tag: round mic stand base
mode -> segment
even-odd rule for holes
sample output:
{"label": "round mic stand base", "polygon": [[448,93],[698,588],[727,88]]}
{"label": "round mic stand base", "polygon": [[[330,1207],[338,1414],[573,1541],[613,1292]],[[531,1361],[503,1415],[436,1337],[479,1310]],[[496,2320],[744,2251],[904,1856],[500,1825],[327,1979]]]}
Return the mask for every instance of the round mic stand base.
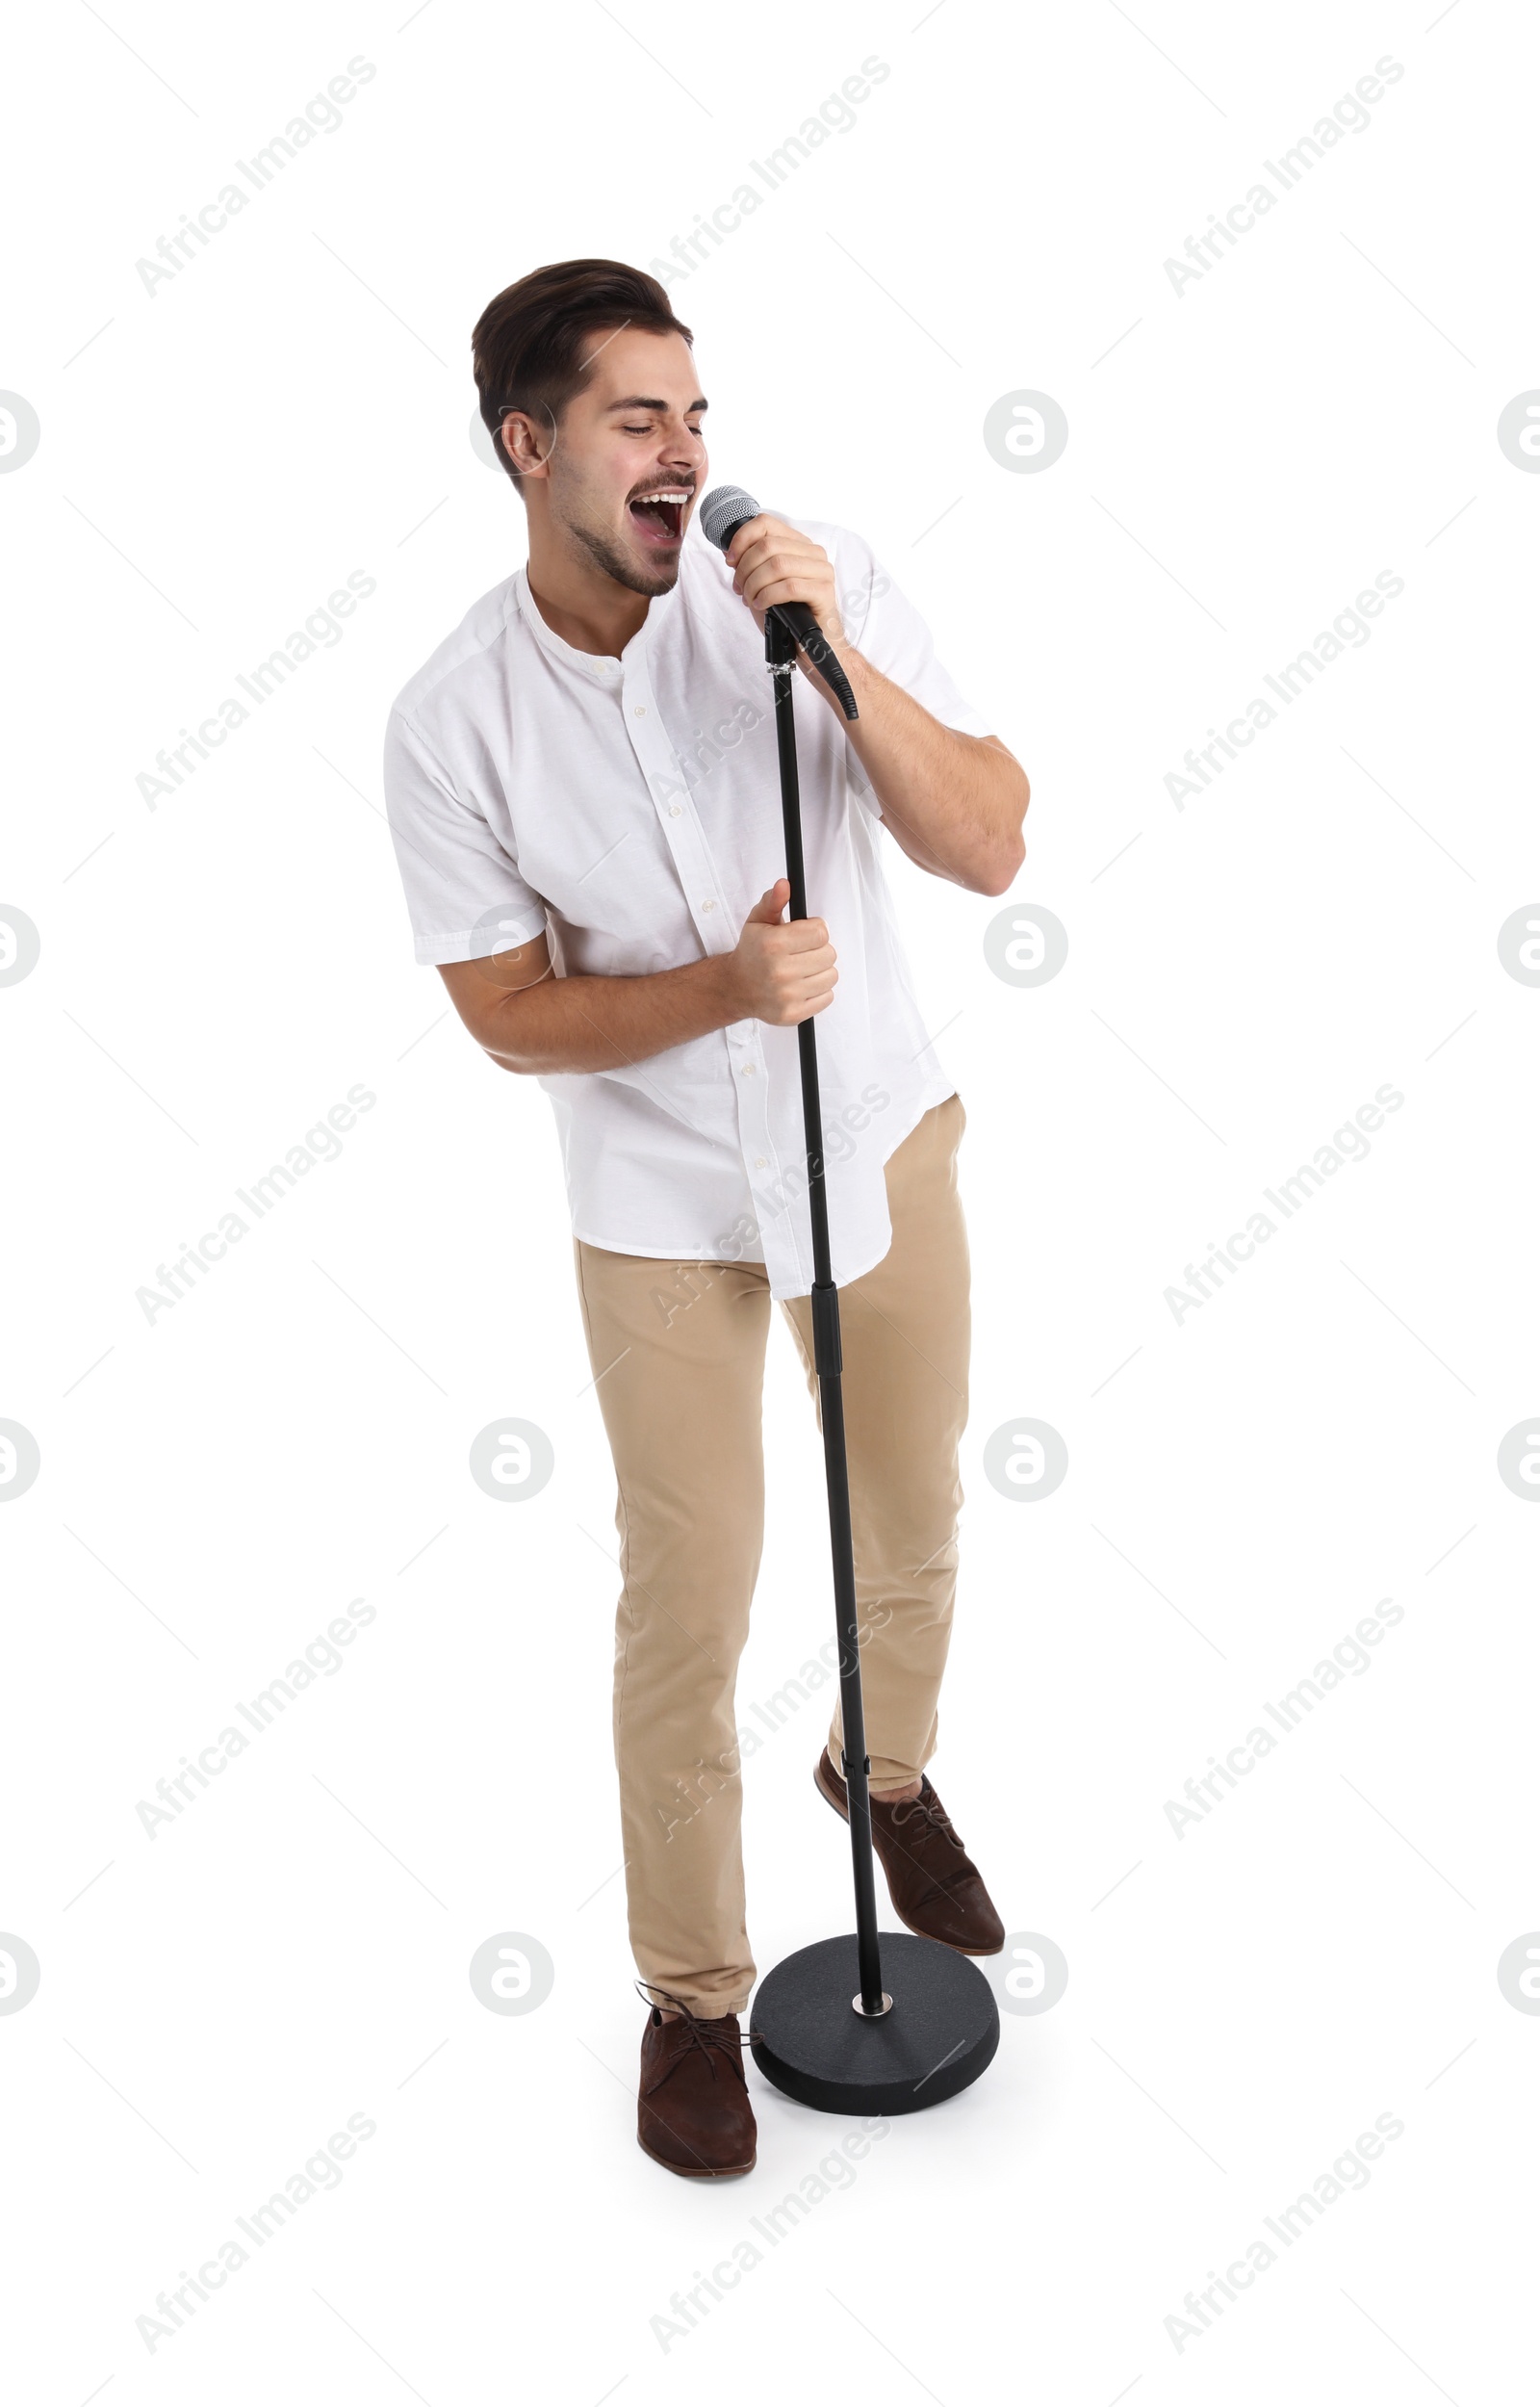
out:
{"label": "round mic stand base", "polygon": [[990,1982],[973,1962],[941,1943],[910,1933],[880,1933],[883,1977],[893,2004],[876,2018],[860,2012],[858,1937],[854,1932],[814,1943],[783,1958],[757,1987],[751,2014],[751,2052],[761,2073],[787,2096],[817,2110],[859,2116],[913,2112],[957,2095],[980,2077],[996,2053],[1001,2027]]}
{"label": "round mic stand base", "polygon": [[[840,1758],[849,1812],[857,1931],[815,1943],[783,1959],[761,1982],[751,2006],[750,2044],[758,2070],[786,2095],[818,2110],[848,2114],[907,2113],[939,2103],[967,2087],[989,2065],[1000,2038],[998,2009],[989,1981],[973,1962],[943,1944],[918,1935],[878,1932],[843,1403],[838,1292],[832,1279],[814,1018],[797,1026],[813,1259],[810,1307],[828,1494],[844,1745]],[[773,612],[766,615],[766,658],[775,682],[775,716],[792,920],[807,916],[793,702],[795,635]],[[855,702],[842,674],[834,685],[848,717],[857,716]]]}

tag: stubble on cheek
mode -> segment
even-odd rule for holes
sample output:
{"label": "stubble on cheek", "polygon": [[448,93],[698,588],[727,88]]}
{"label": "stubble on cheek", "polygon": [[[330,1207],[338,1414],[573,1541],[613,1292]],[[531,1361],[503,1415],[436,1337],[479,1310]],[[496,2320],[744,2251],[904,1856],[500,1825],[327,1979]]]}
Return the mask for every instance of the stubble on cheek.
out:
{"label": "stubble on cheek", "polygon": [[568,541],[582,550],[605,574],[628,590],[652,598],[671,591],[678,580],[680,554],[667,563],[648,564],[634,556],[611,524],[603,506],[588,488],[578,488],[574,494],[555,501],[555,511]]}

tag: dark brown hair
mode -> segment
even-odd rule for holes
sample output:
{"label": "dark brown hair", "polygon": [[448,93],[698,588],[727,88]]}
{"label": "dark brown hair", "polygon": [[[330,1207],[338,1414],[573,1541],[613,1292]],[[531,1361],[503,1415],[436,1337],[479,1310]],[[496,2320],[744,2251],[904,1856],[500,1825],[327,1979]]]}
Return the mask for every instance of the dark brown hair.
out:
{"label": "dark brown hair", "polygon": [[481,415],[503,466],[518,486],[521,479],[500,439],[501,420],[510,407],[526,411],[553,429],[564,406],[580,385],[593,336],[628,324],[654,332],[679,334],[692,344],[691,330],[675,317],[662,285],[650,273],[606,259],[578,259],[534,270],[500,293],[488,304],[473,330],[473,359]]}

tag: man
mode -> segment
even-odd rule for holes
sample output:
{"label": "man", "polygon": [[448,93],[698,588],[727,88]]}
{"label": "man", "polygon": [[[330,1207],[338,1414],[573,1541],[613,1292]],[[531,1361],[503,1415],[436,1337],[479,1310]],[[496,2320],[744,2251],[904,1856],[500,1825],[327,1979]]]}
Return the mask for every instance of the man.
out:
{"label": "man", "polygon": [[[691,525],[708,470],[692,341],[654,278],[609,261],[580,259],[527,274],[488,305],[472,338],[481,414],[528,513],[528,566],[480,600],[397,699],[387,734],[385,791],[420,961],[437,965],[466,1027],[496,1062],[547,1087],[561,1133],[584,1332],[616,1471],[622,1567],[613,1707],[631,1940],[650,2011],[643,2036],[637,2135],[655,2160],[685,2177],[746,2173],[757,2147],[737,2024],[756,1977],[745,1928],[734,1684],[762,1544],[761,1390],[771,1299],[783,1304],[813,1388],[808,1217],[795,1026],[817,1016],[834,1276],[840,1286],[846,1411],[875,1843],[897,1913],[912,1929],[975,1954],[1000,1950],[1001,1921],[928,1778],[955,1589],[959,1440],[967,1411],[968,1259],[955,1170],[964,1113],[919,1018],[880,862],[882,827],[925,869],[985,895],[1004,893],[1020,865],[1028,780],[937,663],[925,626],[856,535],[761,514],[739,530],[725,559]],[[821,916],[790,924],[763,624],[770,604],[808,603],[847,670],[860,713],[850,727],[811,669],[798,710],[808,894]],[[834,1811],[846,1812],[838,1709],[814,1779]]]}

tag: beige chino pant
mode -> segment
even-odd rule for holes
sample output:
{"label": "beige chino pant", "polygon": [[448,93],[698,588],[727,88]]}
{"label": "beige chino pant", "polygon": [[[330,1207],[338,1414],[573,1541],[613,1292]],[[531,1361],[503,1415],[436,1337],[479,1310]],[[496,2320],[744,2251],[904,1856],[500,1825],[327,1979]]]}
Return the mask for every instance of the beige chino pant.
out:
{"label": "beige chino pant", "polygon": [[[734,1685],[762,1549],[761,1385],[772,1298],[762,1263],[673,1262],[603,1250],[574,1239],[584,1331],[617,1477],[622,1592],[617,1618],[613,1715],[631,1944],[643,1982],[708,2018],[745,2010],[756,1974],[746,1930]],[[934,1754],[957,1570],[958,1449],[966,1417],[970,1333],[968,1247],[956,1173],[965,1113],[957,1094],[928,1111],[885,1165],[893,1241],[881,1263],[840,1291],[844,1395],[867,1747],[873,1789],[904,1787]],[[816,1403],[809,1297],[783,1302]],[[808,1585],[833,1599],[827,1545],[806,1567]],[[839,1768],[841,1733],[836,1691],[829,1751]]]}

